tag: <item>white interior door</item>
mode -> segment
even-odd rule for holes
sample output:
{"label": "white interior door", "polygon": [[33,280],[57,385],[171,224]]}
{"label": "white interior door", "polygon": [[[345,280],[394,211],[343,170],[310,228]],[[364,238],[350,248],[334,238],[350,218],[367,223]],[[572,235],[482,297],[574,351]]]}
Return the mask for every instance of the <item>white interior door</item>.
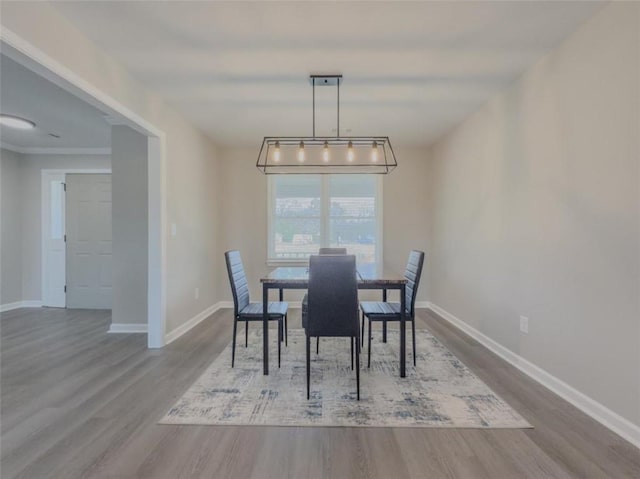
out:
{"label": "white interior door", "polygon": [[112,309],[112,277],[111,174],[67,174],[66,179],[66,298],[67,308]]}
{"label": "white interior door", "polygon": [[65,292],[65,243],[64,239],[65,229],[65,196],[64,187],[65,177],[64,173],[52,173],[43,173],[42,184],[43,219],[42,226],[42,255],[43,267],[42,296],[44,306],[55,307],[66,307]]}

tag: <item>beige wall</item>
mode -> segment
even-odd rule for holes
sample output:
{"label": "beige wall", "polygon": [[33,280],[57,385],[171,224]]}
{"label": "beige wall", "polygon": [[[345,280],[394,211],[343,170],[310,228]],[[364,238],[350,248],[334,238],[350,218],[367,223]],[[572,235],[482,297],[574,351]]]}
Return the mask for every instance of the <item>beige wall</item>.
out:
{"label": "beige wall", "polygon": [[[2,25],[18,35],[95,87],[166,133],[166,163],[167,223],[177,223],[178,235],[172,238],[167,230],[167,332],[184,323],[217,301],[216,273],[223,265],[219,256],[213,253],[217,250],[215,235],[218,225],[215,188],[217,155],[215,145],[200,131],[195,128],[159,97],[150,92],[127,73],[125,69],[84,36],[49,3],[13,2],[2,2]],[[194,287],[200,287],[200,300],[194,298]]]}
{"label": "beige wall", "polygon": [[22,226],[22,213],[20,193],[20,169],[21,155],[7,150],[1,149],[0,154],[0,248],[1,252],[0,265],[0,305],[5,305],[23,300],[22,289],[22,268],[21,264],[22,252],[21,230]]}
{"label": "beige wall", "polygon": [[[430,300],[473,327],[636,424],[640,424],[640,282],[639,111],[639,4],[615,3],[606,7],[533,68],[511,88],[495,98],[436,144],[432,151],[430,208],[432,219],[430,277]],[[519,333],[519,315],[529,316],[529,334]]]}
{"label": "beige wall", "polygon": [[112,142],[112,269],[113,273],[112,288],[112,323],[147,323],[148,251],[148,138],[126,126],[113,126],[111,134]]}
{"label": "beige wall", "polygon": [[[252,300],[262,300],[259,278],[271,269],[266,263],[267,253],[267,177],[258,171],[255,165],[258,147],[251,149],[233,149],[221,151],[219,203],[221,210],[220,215],[224,226],[221,230],[218,255],[222,258],[225,250],[240,249],[248,277]],[[399,272],[403,272],[410,249],[421,249],[427,252],[428,263],[428,219],[426,211],[427,190],[426,185],[428,163],[425,151],[396,149],[399,166],[383,179],[383,252],[384,262]],[[228,278],[223,264],[219,269],[220,299],[228,301],[232,299]],[[427,301],[426,267],[417,301]],[[302,293],[292,291],[286,293],[286,299],[291,301],[300,300]]]}

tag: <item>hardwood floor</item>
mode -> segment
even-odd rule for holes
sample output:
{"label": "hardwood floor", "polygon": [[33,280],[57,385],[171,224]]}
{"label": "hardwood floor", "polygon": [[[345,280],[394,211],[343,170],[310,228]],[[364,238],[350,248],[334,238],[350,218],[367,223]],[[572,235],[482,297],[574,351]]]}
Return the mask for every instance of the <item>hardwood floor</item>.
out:
{"label": "hardwood floor", "polygon": [[[534,429],[510,430],[173,426],[155,424],[230,341],[232,321],[229,309],[217,313],[163,350],[147,350],[145,334],[115,335],[106,333],[110,320],[109,311],[22,309],[1,314],[1,478],[198,478],[427,478],[454,477],[465,478],[623,478],[640,477],[640,451],[527,377],[430,312],[420,310],[418,327],[428,327],[446,346],[533,425]],[[290,327],[300,327],[299,310],[292,310]]]}

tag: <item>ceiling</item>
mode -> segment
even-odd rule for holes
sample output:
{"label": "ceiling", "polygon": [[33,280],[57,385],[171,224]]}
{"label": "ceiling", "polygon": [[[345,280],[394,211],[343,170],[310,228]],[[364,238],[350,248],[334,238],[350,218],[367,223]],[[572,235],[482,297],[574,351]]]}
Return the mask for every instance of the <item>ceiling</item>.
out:
{"label": "ceiling", "polygon": [[[76,148],[111,148],[111,127],[106,121],[102,112],[4,55],[0,55],[0,112],[19,116],[37,123],[35,130],[18,130],[0,125],[0,139],[3,146],[15,150],[28,152],[43,149],[50,150]],[[58,139],[49,134],[59,135]]]}
{"label": "ceiling", "polygon": [[[165,98],[220,145],[259,145],[263,136],[276,135],[291,136],[312,134],[310,73],[340,73],[345,76],[341,89],[341,133],[355,135],[389,135],[394,144],[421,146],[433,141],[522,74],[530,65],[566,37],[604,4],[600,2],[391,2],[379,3],[351,2],[192,2],[55,2],[57,9],[94,42],[122,63],[134,76]],[[317,134],[330,136],[335,125],[335,90],[324,86],[317,95]]]}

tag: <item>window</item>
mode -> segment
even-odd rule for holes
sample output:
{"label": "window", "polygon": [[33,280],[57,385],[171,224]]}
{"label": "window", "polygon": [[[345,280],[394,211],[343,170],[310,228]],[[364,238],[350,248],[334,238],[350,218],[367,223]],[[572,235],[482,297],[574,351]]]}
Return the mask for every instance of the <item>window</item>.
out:
{"label": "window", "polygon": [[382,225],[381,204],[381,180],[378,175],[274,175],[269,177],[269,261],[289,261],[306,260],[310,254],[317,254],[319,247],[346,247],[348,252],[357,256],[357,261],[361,263],[372,262],[381,260],[382,243],[381,238]]}

